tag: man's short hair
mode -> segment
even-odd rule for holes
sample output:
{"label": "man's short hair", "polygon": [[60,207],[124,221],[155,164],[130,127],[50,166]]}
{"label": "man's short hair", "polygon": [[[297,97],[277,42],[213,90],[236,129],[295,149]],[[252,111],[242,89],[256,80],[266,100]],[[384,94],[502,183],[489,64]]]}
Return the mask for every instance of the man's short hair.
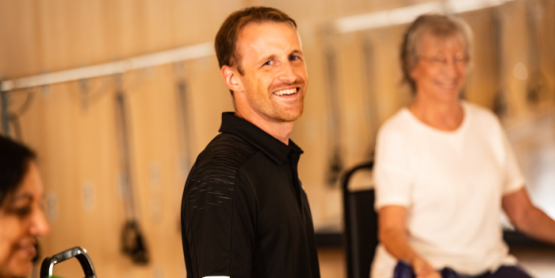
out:
{"label": "man's short hair", "polygon": [[420,44],[425,34],[430,34],[437,38],[443,39],[458,36],[465,45],[465,55],[469,62],[470,62],[473,44],[471,31],[467,24],[461,19],[449,15],[427,14],[418,17],[409,27],[404,35],[400,53],[400,57],[403,74],[403,81],[408,83],[413,93],[416,93],[416,84],[411,76],[411,72],[418,62],[420,53]]}
{"label": "man's short hair", "polygon": [[297,27],[296,22],[286,14],[278,9],[267,7],[250,7],[232,13],[224,22],[217,33],[215,41],[215,47],[220,69],[225,65],[232,67],[236,65],[240,74],[243,74],[240,63],[238,65],[239,58],[236,52],[236,47],[239,34],[243,27],[250,23],[261,23],[268,22],[289,23],[295,30]]}

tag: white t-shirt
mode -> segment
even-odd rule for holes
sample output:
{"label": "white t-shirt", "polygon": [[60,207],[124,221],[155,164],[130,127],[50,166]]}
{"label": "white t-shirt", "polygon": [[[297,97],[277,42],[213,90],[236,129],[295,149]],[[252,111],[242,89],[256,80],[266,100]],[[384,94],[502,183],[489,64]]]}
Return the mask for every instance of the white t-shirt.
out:
{"label": "white t-shirt", "polygon": [[[475,275],[490,270],[494,270],[503,264],[516,264],[516,259],[508,254],[508,249],[502,238],[502,231],[500,223],[501,199],[504,194],[513,192],[524,186],[524,180],[499,121],[491,112],[472,104],[461,102],[464,112],[464,120],[460,127],[452,132],[446,132],[435,129],[421,122],[406,108],[402,109],[385,123],[379,131],[376,152],[375,178],[376,188],[376,210],[388,205],[399,205],[407,208],[407,220],[406,224],[410,246],[437,269],[449,267],[462,274]],[[375,278],[383,278],[392,277],[394,267],[397,262],[380,243],[377,249],[371,276]]]}

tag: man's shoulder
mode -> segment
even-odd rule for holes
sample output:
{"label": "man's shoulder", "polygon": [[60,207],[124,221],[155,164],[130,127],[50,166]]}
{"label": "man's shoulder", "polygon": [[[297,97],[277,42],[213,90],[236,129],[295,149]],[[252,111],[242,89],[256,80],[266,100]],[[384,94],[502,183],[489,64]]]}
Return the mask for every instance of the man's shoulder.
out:
{"label": "man's shoulder", "polygon": [[257,153],[257,149],[256,148],[240,137],[229,133],[221,133],[213,139],[199,155],[193,169],[192,170],[191,175],[209,176],[213,175],[224,176],[238,171],[238,169]]}
{"label": "man's shoulder", "polygon": [[222,133],[214,138],[203,151],[199,155],[187,179],[183,195],[184,201],[190,208],[199,207],[204,207],[208,204],[213,204],[230,205],[229,201],[233,199],[236,183],[237,175],[242,166],[248,161],[257,153],[257,149],[241,138],[235,135],[227,133]]}
{"label": "man's shoulder", "polygon": [[243,162],[253,156],[258,151],[255,147],[239,136],[229,133],[221,133],[213,139],[201,153],[197,159],[201,161],[222,162],[221,159],[230,159],[234,160],[229,162],[239,163]]}

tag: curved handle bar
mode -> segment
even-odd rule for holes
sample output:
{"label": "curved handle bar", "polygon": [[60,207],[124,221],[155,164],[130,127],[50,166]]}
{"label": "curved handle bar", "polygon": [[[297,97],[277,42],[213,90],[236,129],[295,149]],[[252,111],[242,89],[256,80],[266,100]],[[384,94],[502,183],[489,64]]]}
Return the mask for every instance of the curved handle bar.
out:
{"label": "curved handle bar", "polygon": [[95,272],[92,262],[87,254],[86,250],[80,247],[75,247],[64,251],[50,257],[45,258],[42,263],[40,271],[40,278],[47,278],[52,276],[53,268],[55,264],[60,263],[73,257],[77,258],[85,274],[85,278],[97,278]]}

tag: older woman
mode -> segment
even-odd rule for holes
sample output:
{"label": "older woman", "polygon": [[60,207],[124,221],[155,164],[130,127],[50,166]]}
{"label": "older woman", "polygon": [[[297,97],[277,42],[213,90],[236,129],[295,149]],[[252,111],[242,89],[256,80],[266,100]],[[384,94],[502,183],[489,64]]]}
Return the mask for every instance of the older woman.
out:
{"label": "older woman", "polygon": [[38,236],[46,235],[49,231],[49,226],[42,210],[41,203],[43,196],[43,186],[35,160],[35,155],[31,150],[4,137],[0,136],[0,278],[28,277],[32,269],[32,260],[36,255],[35,247]]}
{"label": "older woman", "polygon": [[379,236],[380,240],[372,270],[372,277],[379,278],[396,277],[518,277],[531,277],[516,266],[516,259],[508,254],[508,247],[503,241],[499,221],[502,208],[518,231],[555,244],[555,222],[531,203],[524,186],[524,180],[502,128],[496,117],[487,110],[460,100],[460,94],[469,68],[472,44],[469,29],[462,20],[448,16],[436,15],[423,15],[414,21],[405,35],[401,51],[403,74],[414,93],[414,101],[407,107],[402,109],[381,127],[377,142],[375,175],[377,192],[376,207],[379,213]]}

